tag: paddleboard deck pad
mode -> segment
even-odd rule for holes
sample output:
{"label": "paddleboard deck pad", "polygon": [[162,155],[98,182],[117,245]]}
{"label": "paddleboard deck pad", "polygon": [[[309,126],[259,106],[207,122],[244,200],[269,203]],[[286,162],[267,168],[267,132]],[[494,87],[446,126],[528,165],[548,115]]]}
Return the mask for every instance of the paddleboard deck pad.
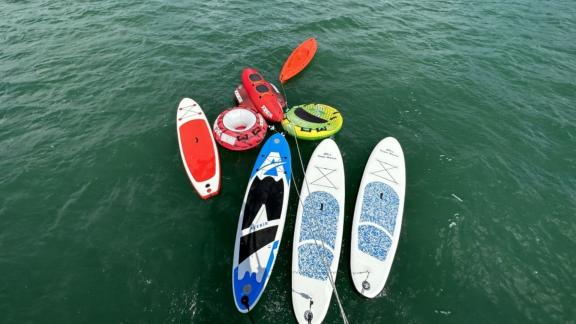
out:
{"label": "paddleboard deck pad", "polygon": [[379,142],[373,150],[367,162],[361,182],[356,202],[352,227],[350,264],[354,286],[365,297],[374,298],[382,291],[390,271],[399,240],[401,227],[405,192],[405,163],[402,149],[396,138],[388,137]]}
{"label": "paddleboard deck pad", "polygon": [[291,158],[289,146],[285,138],[278,133],[269,138],[261,149],[251,174],[240,214],[235,244],[233,264],[232,282],[235,305],[240,312],[245,313],[251,310],[261,297],[271,274],[279,248],[285,221],[290,188],[291,170]]}
{"label": "paddleboard deck pad", "polygon": [[220,165],[219,156],[209,123],[200,105],[192,99],[188,98],[183,98],[179,104],[177,111],[177,130],[179,146],[182,160],[187,174],[193,186],[202,199],[206,199],[219,193],[220,189]]}

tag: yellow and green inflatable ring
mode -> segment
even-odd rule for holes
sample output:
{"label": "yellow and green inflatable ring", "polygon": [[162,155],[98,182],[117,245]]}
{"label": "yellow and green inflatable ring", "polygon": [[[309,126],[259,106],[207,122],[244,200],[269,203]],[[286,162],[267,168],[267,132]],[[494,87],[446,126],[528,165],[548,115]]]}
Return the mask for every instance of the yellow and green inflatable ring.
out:
{"label": "yellow and green inflatable ring", "polygon": [[304,105],[294,106],[285,113],[285,117],[281,123],[285,131],[291,135],[303,140],[319,140],[330,136],[338,132],[341,128],[343,123],[343,119],[340,113],[336,108],[322,104],[306,104]]}

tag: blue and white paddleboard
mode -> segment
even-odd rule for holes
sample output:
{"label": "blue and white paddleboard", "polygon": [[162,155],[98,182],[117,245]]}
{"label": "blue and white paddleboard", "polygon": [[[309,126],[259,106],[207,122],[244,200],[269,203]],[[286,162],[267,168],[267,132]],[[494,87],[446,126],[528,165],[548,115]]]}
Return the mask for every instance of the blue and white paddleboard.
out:
{"label": "blue and white paddleboard", "polygon": [[353,221],[351,239],[351,257],[350,262],[353,281],[355,288],[363,295],[369,298],[373,298],[379,294],[384,287],[390,271],[399,240],[401,227],[405,194],[406,175],[403,151],[398,141],[392,137],[387,137],[379,142],[373,150],[367,162],[361,182],[356,202]]}
{"label": "blue and white paddleboard", "polygon": [[291,170],[291,158],[289,146],[285,138],[280,134],[275,134],[266,141],[261,150],[252,171],[244,199],[239,219],[235,244],[232,277],[233,291],[236,308],[242,313],[246,313],[252,309],[261,297],[271,274],[278,251],[285,221],[290,188]]}
{"label": "blue and white paddleboard", "polygon": [[329,275],[335,280],[341,248],[344,216],[345,186],[343,160],[337,145],[332,139],[325,139],[318,146],[313,153],[308,165],[300,194],[300,201],[297,212],[294,235],[292,261],[292,302],[297,321],[304,324],[313,323],[321,323],[328,311],[333,290]]}

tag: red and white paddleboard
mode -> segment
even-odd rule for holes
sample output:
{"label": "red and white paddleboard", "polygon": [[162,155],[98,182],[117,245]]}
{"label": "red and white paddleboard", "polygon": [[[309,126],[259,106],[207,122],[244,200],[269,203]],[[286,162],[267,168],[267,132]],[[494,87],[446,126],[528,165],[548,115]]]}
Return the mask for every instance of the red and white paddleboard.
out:
{"label": "red and white paddleboard", "polygon": [[215,141],[212,134],[211,128],[206,117],[199,104],[189,98],[183,98],[180,103],[177,112],[177,128],[178,138],[181,155],[185,169],[192,184],[202,199],[206,199],[219,193],[220,189],[220,164],[219,157]]}

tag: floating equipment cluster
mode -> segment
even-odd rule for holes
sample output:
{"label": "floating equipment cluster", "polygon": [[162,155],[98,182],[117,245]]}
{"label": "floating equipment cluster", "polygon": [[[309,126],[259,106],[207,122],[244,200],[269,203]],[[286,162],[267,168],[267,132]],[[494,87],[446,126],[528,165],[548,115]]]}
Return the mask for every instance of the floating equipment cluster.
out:
{"label": "floating equipment cluster", "polygon": [[[305,175],[298,196],[299,201],[294,228],[292,259],[292,304],[297,321],[302,324],[321,323],[328,312],[332,295],[335,295],[343,322],[348,323],[335,283],[344,229],[345,177],[342,155],[335,141],[328,138],[342,129],[343,119],[337,108],[321,103],[299,104],[285,111],[287,100],[278,89],[255,68],[243,68],[240,83],[234,91],[236,105],[221,112],[215,120],[212,128],[199,104],[190,98],[184,98],[179,104],[177,114],[177,129],[180,151],[186,172],[193,186],[202,198],[206,199],[220,193],[220,159],[216,143],[231,151],[243,151],[257,147],[263,142],[250,176],[241,209],[236,235],[232,271],[232,287],[236,308],[243,313],[249,312],[260,299],[271,276],[273,267],[277,258],[288,208],[290,188],[293,179],[290,146],[283,133],[278,132],[268,124],[281,123],[284,131],[298,140],[323,140],[313,152],[306,171],[298,148],[299,163]],[[405,171],[403,150],[395,138],[385,138],[374,148],[366,165],[357,197],[352,228],[351,269],[354,286],[364,296],[373,298],[382,290],[388,277],[400,235],[405,191]],[[316,39],[310,38],[298,46],[290,55],[281,70],[279,79],[281,86],[309,65],[317,50]],[[269,129],[275,132],[264,142]]]}

